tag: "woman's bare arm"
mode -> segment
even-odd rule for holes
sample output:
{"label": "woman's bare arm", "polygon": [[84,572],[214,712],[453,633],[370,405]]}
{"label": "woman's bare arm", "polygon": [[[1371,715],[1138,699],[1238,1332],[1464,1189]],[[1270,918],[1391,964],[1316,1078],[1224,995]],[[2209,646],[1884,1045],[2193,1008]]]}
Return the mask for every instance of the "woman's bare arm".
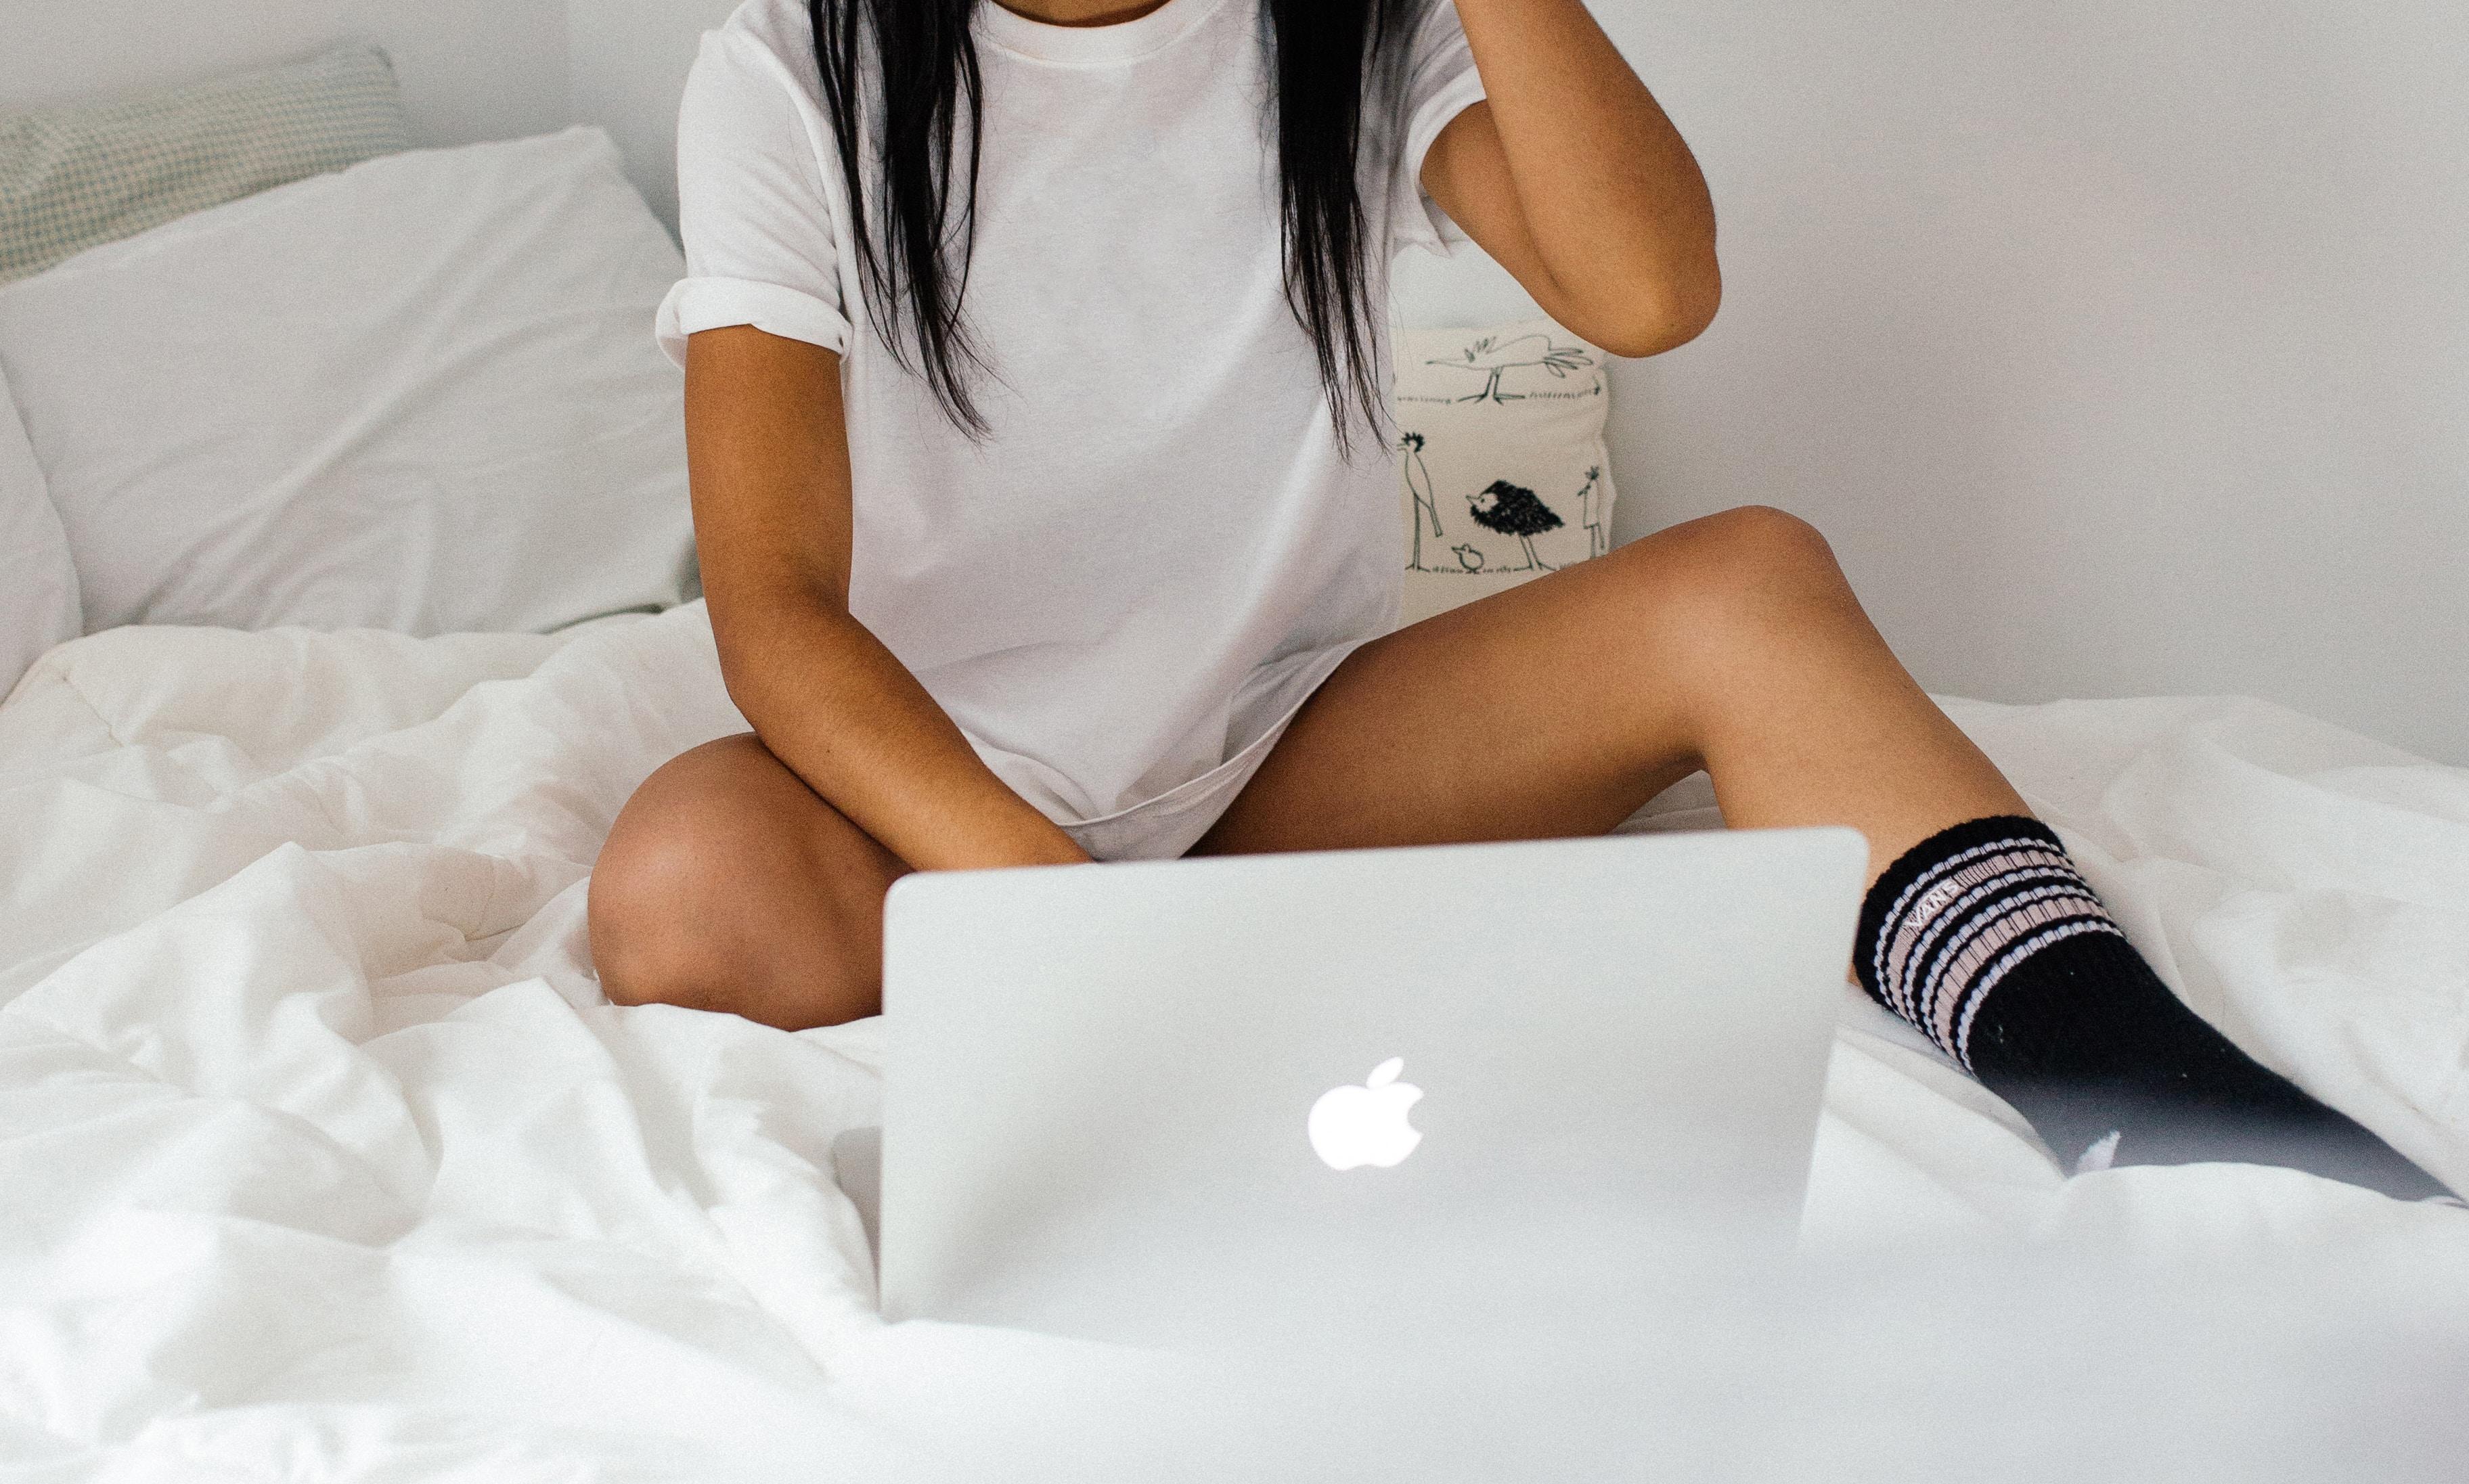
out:
{"label": "woman's bare arm", "polygon": [[1580,0],[1441,0],[1456,4],[1488,98],[1461,113],[1436,139],[1422,165],[1422,186],[1466,233],[1517,278],[1548,314],[1594,343],[1621,355],[1651,355],[1692,340],[1712,321],[1720,299],[1714,211],[1707,187],[1690,148]]}
{"label": "woman's bare arm", "polygon": [[1088,857],[1064,832],[1006,787],[978,757],[959,730],[908,670],[848,610],[852,492],[838,354],[748,326],[695,332],[688,340],[685,402],[694,522],[706,598],[727,690],[767,748],[825,800],[912,868],[948,869],[1085,861]]}

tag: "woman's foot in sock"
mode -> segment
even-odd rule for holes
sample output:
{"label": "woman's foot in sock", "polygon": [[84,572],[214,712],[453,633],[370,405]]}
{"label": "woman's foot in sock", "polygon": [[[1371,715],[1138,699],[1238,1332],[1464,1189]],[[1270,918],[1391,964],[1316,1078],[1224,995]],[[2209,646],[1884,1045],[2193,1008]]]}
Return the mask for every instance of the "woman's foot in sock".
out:
{"label": "woman's foot in sock", "polygon": [[2408,1199],[2447,1197],[2443,1186],[2357,1122],[2319,1103],[2239,1049],[2179,1001],[2123,937],[2087,935],[2051,946],[2025,975],[2010,975],[1975,1015],[1967,1050],[1973,1074],[2023,1114],[2070,1170],[2095,1148],[2104,1151],[2094,1164],[2143,1165],[2234,1162],[2288,1166]]}
{"label": "woman's foot in sock", "polygon": [[2447,1189],[2365,1129],[2318,1102],[2238,1049],[2179,1000],[2128,942],[2045,825],[2017,815],[1973,821],[1934,835],[1898,860],[1872,888],[1862,915],[1856,965],[1863,986],[2018,1108],[2069,1170],[2108,1164],[2261,1163],[2294,1167],[2408,1199],[2446,1196]]}

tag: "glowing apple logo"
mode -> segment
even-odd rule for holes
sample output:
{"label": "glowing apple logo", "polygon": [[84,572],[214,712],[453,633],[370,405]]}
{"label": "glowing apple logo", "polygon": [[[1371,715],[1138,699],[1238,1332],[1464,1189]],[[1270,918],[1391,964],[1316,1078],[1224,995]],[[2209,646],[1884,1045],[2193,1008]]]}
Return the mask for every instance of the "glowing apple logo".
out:
{"label": "glowing apple logo", "polygon": [[1396,1080],[1402,1071],[1402,1059],[1393,1058],[1379,1064],[1362,1085],[1342,1085],[1325,1092],[1313,1105],[1307,1118],[1307,1134],[1313,1150],[1331,1169],[1342,1172],[1368,1165],[1385,1169],[1396,1166],[1415,1151],[1423,1135],[1407,1122],[1409,1110],[1422,1096],[1422,1089]]}

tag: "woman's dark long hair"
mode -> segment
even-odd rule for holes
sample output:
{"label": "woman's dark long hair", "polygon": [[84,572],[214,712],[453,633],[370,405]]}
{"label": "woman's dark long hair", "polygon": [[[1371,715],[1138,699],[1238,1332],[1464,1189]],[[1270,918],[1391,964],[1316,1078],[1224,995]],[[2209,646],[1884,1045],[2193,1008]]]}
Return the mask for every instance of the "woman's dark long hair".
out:
{"label": "woman's dark long hair", "polygon": [[[962,313],[980,162],[982,80],[970,23],[980,0],[808,0],[823,99],[835,131],[866,307],[887,347],[902,365],[923,376],[950,419],[973,437],[988,430],[971,383],[987,363]],[[1375,227],[1363,199],[1360,170],[1368,124],[1381,141],[1393,140],[1402,104],[1404,38],[1423,0],[1261,0],[1271,87],[1264,126],[1277,133],[1286,298],[1314,345],[1319,374],[1343,449],[1357,413],[1374,429],[1381,425],[1373,352],[1367,254],[1375,249]],[[869,188],[861,141],[874,143],[874,180]]]}

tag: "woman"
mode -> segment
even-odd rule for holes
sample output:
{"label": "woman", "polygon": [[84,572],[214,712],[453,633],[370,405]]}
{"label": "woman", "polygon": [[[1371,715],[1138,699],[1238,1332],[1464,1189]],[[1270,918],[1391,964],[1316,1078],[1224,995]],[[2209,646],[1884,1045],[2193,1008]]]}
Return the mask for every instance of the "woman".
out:
{"label": "woman", "polygon": [[1688,146],[1576,0],[748,0],[697,59],[681,114],[681,198],[690,273],[661,308],[660,339],[684,363],[695,519],[722,673],[754,732],[696,748],[654,773],[617,819],[590,889],[592,950],[611,998],[724,1010],[787,1028],[841,1022],[878,1008],[881,898],[905,871],[1600,833],[1700,767],[1734,827],[1847,824],[1866,833],[1877,875],[1856,958],[1861,982],[2021,1109],[2064,1160],[2288,1159],[2405,1194],[2436,1187],[2369,1134],[2235,1051],[2157,981],[2014,790],[1896,663],[1811,528],[1772,509],[1717,514],[1386,636],[1401,582],[1384,418],[1386,274],[1393,251],[1463,228],[1568,329],[1620,355],[1653,355],[1699,334],[1719,299],[1712,203]]}

